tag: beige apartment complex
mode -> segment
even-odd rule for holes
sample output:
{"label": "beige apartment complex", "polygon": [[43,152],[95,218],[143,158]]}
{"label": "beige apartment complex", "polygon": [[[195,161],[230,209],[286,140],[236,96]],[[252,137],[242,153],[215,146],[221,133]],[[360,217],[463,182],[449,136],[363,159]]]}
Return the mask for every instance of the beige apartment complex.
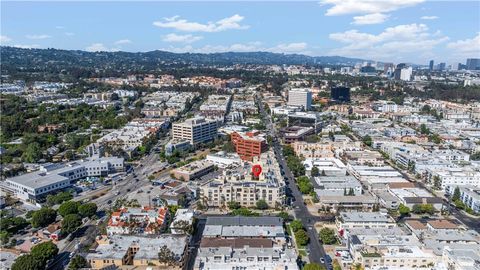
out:
{"label": "beige apartment complex", "polygon": [[[254,207],[257,201],[263,199],[271,208],[283,204],[285,200],[285,183],[282,177],[277,163],[272,161],[274,155],[272,150],[262,154],[260,159],[255,158],[253,163],[244,162],[241,166],[233,166],[224,170],[223,174],[217,178],[200,186],[200,195],[204,203],[212,207],[225,207],[229,201],[239,202],[241,206],[250,207]],[[259,164],[262,168],[262,172],[257,179],[251,173],[251,169],[253,164]]]}

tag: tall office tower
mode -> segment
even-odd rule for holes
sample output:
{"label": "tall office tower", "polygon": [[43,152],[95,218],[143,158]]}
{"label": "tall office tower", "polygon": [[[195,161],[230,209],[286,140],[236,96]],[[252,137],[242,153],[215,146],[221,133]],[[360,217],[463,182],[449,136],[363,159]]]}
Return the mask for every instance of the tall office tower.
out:
{"label": "tall office tower", "polygon": [[350,102],[350,88],[346,87],[332,87],[331,90],[331,98],[336,101],[343,102]]}
{"label": "tall office tower", "polygon": [[308,110],[311,108],[312,98],[312,93],[309,89],[297,88],[296,88],[289,91],[288,101],[288,105],[291,106],[298,106],[302,107],[306,110]]}
{"label": "tall office tower", "polygon": [[393,71],[395,67],[393,63],[384,63],[384,73],[386,73],[390,71]]}
{"label": "tall office tower", "polygon": [[172,128],[173,140],[188,140],[192,146],[196,144],[214,140],[217,135],[217,122],[214,120],[209,120],[201,117],[194,118],[188,119],[183,122],[179,123],[174,123]]}
{"label": "tall office tower", "polygon": [[441,63],[438,65],[438,69],[441,71],[444,71],[446,68],[446,63]]}
{"label": "tall office tower", "polygon": [[413,70],[412,67],[407,66],[405,63],[400,63],[402,64],[398,64],[395,70],[394,74],[394,78],[395,80],[410,81],[411,79],[412,74]]}
{"label": "tall office tower", "polygon": [[429,65],[429,71],[433,71],[434,65],[434,60],[430,60]]}
{"label": "tall office tower", "polygon": [[466,64],[466,69],[469,70],[480,70],[480,59],[478,58],[468,58]]}

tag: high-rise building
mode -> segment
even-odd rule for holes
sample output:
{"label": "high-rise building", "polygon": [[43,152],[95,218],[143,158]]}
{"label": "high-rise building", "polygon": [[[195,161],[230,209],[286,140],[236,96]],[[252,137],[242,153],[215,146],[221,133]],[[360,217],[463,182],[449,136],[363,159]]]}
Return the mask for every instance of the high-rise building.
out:
{"label": "high-rise building", "polygon": [[433,71],[434,65],[434,60],[430,60],[429,65],[429,71]]}
{"label": "high-rise building", "polygon": [[302,107],[306,110],[308,110],[311,108],[312,98],[312,92],[308,89],[296,88],[289,91],[288,101],[288,105],[291,106],[297,106]]}
{"label": "high-rise building", "polygon": [[439,64],[438,67],[439,72],[440,71],[444,71],[446,68],[446,63],[443,63],[443,62]]}
{"label": "high-rise building", "polygon": [[350,102],[350,88],[346,87],[332,87],[331,90],[331,98],[336,101],[343,102]]}
{"label": "high-rise building", "polygon": [[480,59],[478,58],[468,58],[466,64],[466,69],[469,70],[480,70]]}
{"label": "high-rise building", "polygon": [[412,72],[412,67],[408,66],[404,63],[400,63],[402,64],[398,64],[395,70],[394,75],[394,79],[396,80],[409,81],[411,80]]}
{"label": "high-rise building", "polygon": [[206,119],[202,117],[198,117],[189,119],[181,123],[173,123],[172,130],[173,140],[185,140],[189,141],[191,145],[195,145],[199,143],[210,141],[215,139],[217,135],[217,121],[213,120]]}
{"label": "high-rise building", "polygon": [[384,73],[390,72],[394,72],[393,71],[395,67],[393,63],[384,63]]}

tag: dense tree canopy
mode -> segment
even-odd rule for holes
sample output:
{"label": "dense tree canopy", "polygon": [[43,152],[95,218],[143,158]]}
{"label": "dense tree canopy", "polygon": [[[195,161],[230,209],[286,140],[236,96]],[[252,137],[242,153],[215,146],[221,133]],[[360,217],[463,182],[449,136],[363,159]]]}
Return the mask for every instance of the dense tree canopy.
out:
{"label": "dense tree canopy", "polygon": [[57,214],[56,211],[50,208],[41,208],[40,210],[36,211],[32,214],[31,222],[33,227],[44,227],[54,222],[56,218]]}

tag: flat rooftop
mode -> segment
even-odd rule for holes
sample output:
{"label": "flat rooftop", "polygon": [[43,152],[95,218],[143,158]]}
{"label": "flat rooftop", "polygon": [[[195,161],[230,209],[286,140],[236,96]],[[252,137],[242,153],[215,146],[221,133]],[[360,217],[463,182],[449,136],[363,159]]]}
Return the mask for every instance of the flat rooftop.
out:
{"label": "flat rooftop", "polygon": [[367,222],[384,223],[388,223],[393,222],[390,217],[385,214],[383,214],[379,212],[343,212],[339,214],[344,223],[351,222],[363,222],[363,223]]}

